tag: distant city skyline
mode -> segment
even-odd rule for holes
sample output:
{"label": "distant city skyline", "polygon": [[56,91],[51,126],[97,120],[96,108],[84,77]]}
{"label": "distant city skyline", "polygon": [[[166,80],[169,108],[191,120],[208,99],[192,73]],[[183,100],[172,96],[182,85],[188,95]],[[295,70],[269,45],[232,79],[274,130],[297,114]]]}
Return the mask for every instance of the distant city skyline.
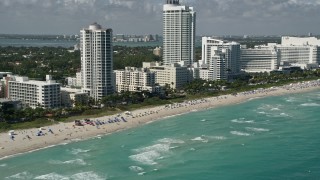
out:
{"label": "distant city skyline", "polygon": [[[162,7],[166,0],[56,0],[0,0],[0,20],[1,24],[0,34],[79,34],[78,30],[81,29],[94,22],[99,22],[102,26],[114,29],[114,34],[162,34]],[[320,0],[229,0],[179,0],[184,4],[189,5],[195,8],[197,12],[197,35],[302,35],[306,35],[309,33],[318,34],[320,14],[318,10],[320,6]]]}

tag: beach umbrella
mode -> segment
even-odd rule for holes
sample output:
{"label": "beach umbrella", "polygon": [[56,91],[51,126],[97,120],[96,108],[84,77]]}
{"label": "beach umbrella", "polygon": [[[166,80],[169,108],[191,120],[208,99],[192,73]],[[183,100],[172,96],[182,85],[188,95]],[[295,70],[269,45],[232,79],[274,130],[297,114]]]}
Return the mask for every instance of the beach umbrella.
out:
{"label": "beach umbrella", "polygon": [[14,134],[14,130],[10,130],[8,133],[9,136],[10,134],[10,136]]}

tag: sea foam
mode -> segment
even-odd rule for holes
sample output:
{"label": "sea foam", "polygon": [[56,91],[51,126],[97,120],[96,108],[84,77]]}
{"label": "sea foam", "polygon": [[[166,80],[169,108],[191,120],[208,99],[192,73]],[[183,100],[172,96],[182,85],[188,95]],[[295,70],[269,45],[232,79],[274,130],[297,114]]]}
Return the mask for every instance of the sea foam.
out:
{"label": "sea foam", "polygon": [[147,165],[153,165],[157,164],[156,161],[160,156],[161,158],[161,154],[159,152],[155,151],[147,151],[149,152],[145,152],[134,155],[129,156],[129,158],[133,160],[141,163]]}
{"label": "sea foam", "polygon": [[19,173],[18,173],[14,175],[4,178],[7,179],[27,179],[25,180],[29,179],[32,179],[33,177],[34,176],[30,173],[26,171],[23,172]]}
{"label": "sea foam", "polygon": [[190,140],[195,141],[200,141],[206,143],[209,141],[206,139],[201,138],[203,137],[197,137]]}
{"label": "sea foam", "polygon": [[220,140],[226,140],[227,138],[223,136],[203,136],[206,137],[209,139]]}
{"label": "sea foam", "polygon": [[175,148],[171,148],[173,147],[177,147],[173,145],[176,144],[181,144],[185,143],[184,141],[177,139],[167,138],[163,138],[156,141],[154,142],[158,143],[150,146],[149,146],[136,149],[132,150],[137,153],[128,157],[133,160],[142,164],[149,165],[154,165],[158,163],[155,161],[165,158],[169,153],[170,155],[170,150]]}
{"label": "sea foam", "polygon": [[320,104],[314,103],[303,103],[305,104],[301,104],[300,106],[311,107],[319,107],[320,105]]}
{"label": "sea foam", "polygon": [[35,177],[34,179],[41,180],[68,180],[71,179],[62,175],[60,175],[56,173],[49,173],[51,174],[47,174]]}
{"label": "sea foam", "polygon": [[82,159],[73,159],[75,160],[62,161],[56,160],[52,160],[48,162],[51,164],[56,164],[58,165],[63,164],[67,164],[82,165],[87,165],[87,163]]}
{"label": "sea foam", "polygon": [[128,168],[132,171],[137,172],[142,172],[144,169],[138,166],[131,166]]}
{"label": "sea foam", "polygon": [[271,130],[268,129],[260,128],[250,127],[246,127],[246,130],[257,132],[267,132]]}
{"label": "sea foam", "polygon": [[81,153],[86,153],[90,151],[90,149],[86,150],[80,149],[76,149],[72,148],[74,149],[70,150],[70,153],[74,155],[77,155]]}
{"label": "sea foam", "polygon": [[154,144],[156,145],[149,146],[142,148],[134,150],[137,152],[148,152],[152,151],[161,152],[168,152],[170,148],[170,145],[168,144]]}
{"label": "sea foam", "polygon": [[182,140],[169,138],[165,138],[157,140],[157,142],[163,143],[174,144],[181,144],[186,143]]}
{"label": "sea foam", "polygon": [[99,175],[92,171],[88,171],[90,172],[83,172],[75,174],[70,177],[73,180],[104,180],[107,178],[103,177],[99,176]]}
{"label": "sea foam", "polygon": [[239,131],[231,131],[230,133],[234,135],[241,136],[250,136],[251,134]]}
{"label": "sea foam", "polygon": [[236,123],[242,124],[246,123],[250,123],[248,124],[253,123],[255,122],[252,120],[236,119],[232,119],[234,120],[231,120],[231,122]]}

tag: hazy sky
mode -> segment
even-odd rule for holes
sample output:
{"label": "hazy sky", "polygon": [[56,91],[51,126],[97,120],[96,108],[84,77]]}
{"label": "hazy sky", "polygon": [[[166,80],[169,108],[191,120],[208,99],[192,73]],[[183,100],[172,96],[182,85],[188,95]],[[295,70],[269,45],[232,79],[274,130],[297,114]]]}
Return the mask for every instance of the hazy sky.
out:
{"label": "hazy sky", "polygon": [[[114,30],[114,34],[162,34],[162,6],[165,0],[0,0],[0,33],[37,34],[78,34],[80,29],[96,21],[105,27],[110,27]],[[320,0],[179,0],[183,4],[193,6],[197,14],[197,35],[265,35],[291,35],[312,33],[317,34],[320,29]]]}

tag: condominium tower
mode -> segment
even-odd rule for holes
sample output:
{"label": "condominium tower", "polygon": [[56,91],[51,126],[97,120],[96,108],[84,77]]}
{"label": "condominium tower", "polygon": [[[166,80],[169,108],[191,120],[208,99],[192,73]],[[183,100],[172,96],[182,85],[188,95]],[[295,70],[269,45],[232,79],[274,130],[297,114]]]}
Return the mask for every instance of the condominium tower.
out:
{"label": "condominium tower", "polygon": [[[235,42],[227,42],[209,37],[202,37],[202,60],[200,61],[200,65],[203,66],[207,66],[208,68],[208,74],[207,78],[203,78],[201,79],[213,80],[217,80],[221,79],[230,78],[235,75],[239,74],[241,69],[240,66],[240,57],[241,53],[240,48],[240,44]],[[213,59],[214,56],[220,57],[220,61],[216,61],[216,57]],[[225,68],[223,72],[221,68]],[[224,57],[222,59],[222,53]],[[226,75],[221,75],[224,73]],[[219,64],[215,63],[219,62]],[[219,71],[215,70],[219,69]],[[221,52],[216,52],[219,51]]]}
{"label": "condominium tower", "polygon": [[167,0],[165,5],[163,7],[163,60],[165,65],[169,65],[173,63],[180,63],[187,66],[193,64],[195,57],[195,34],[196,14],[193,9],[193,7],[186,6],[179,3],[179,0]]}
{"label": "condominium tower", "polygon": [[82,86],[83,91],[88,93],[96,101],[101,100],[105,96],[113,93],[112,77],[113,73],[113,58],[112,35],[112,29],[103,29],[98,23],[93,23],[87,28],[80,30],[80,40],[81,62]]}

